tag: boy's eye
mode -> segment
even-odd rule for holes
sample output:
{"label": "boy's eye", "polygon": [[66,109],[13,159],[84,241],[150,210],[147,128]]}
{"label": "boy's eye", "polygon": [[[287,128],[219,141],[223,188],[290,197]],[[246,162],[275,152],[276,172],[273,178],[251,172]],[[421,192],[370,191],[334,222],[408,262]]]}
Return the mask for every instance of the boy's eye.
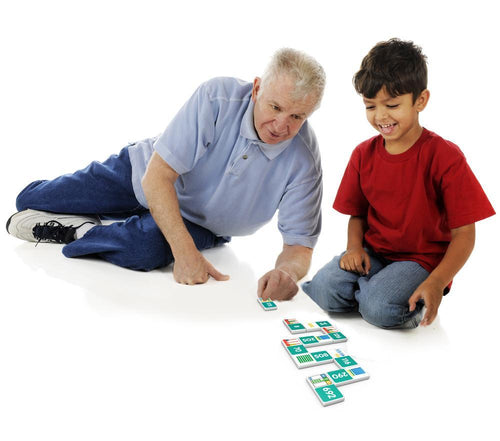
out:
{"label": "boy's eye", "polygon": [[366,110],[373,110],[375,107],[376,106],[366,106]]}
{"label": "boy's eye", "polygon": [[399,105],[400,104],[396,104],[390,105],[388,103],[387,107],[392,109],[393,108],[397,108]]}

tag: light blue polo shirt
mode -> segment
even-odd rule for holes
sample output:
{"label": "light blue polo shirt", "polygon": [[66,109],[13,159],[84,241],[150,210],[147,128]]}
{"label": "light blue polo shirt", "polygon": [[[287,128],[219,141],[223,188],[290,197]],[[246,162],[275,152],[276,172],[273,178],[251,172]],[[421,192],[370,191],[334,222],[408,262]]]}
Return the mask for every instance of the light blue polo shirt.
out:
{"label": "light blue polo shirt", "polygon": [[306,121],[297,135],[292,139],[274,145],[266,144],[259,140],[253,122],[252,84],[233,78],[215,78],[202,84],[185,104],[160,136],[141,141],[129,147],[134,191],[138,200],[144,207],[149,208],[140,182],[154,150],[180,175],[175,184],[182,216],[190,221],[202,226],[219,236],[238,236],[251,234],[268,222],[278,209],[278,227],[286,244],[314,247],[321,229],[322,173],[318,145],[313,131]]}

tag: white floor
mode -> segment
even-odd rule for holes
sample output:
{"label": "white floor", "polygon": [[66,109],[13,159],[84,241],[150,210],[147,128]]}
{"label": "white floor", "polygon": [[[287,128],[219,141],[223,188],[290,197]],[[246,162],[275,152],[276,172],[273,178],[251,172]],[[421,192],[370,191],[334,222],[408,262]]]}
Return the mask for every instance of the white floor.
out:
{"label": "white floor", "polygon": [[[230,281],[193,287],[175,285],[170,268],[146,274],[125,270],[97,260],[63,258],[58,245],[25,244],[1,232],[0,351],[0,441],[194,440],[317,439],[382,440],[495,439],[498,435],[498,398],[500,392],[497,326],[500,298],[496,276],[498,272],[499,221],[497,216],[478,224],[477,243],[471,259],[457,277],[451,294],[444,299],[437,321],[432,326],[411,331],[384,331],[370,326],[356,316],[332,318],[350,339],[344,346],[372,375],[368,381],[343,387],[345,402],[323,409],[305,381],[306,375],[327,371],[327,367],[298,370],[279,343],[287,334],[282,318],[325,319],[326,315],[302,293],[273,312],[263,312],[255,300],[257,279],[272,266],[281,246],[274,220],[253,237],[235,239],[230,245],[205,253],[218,269],[231,275]],[[493,1],[464,2],[406,1],[382,5],[372,1],[343,2],[188,0],[181,2],[87,0],[84,5],[57,0],[27,1],[3,4],[0,22],[1,56],[0,83],[1,187],[0,222],[13,214],[15,195],[31,180],[49,178],[81,168],[93,160],[104,160],[129,142],[158,134],[200,83],[214,76],[229,75],[252,81],[277,47],[292,46],[314,55],[325,68],[329,80],[321,108],[310,118],[321,147],[324,176],[323,229],[309,276],[345,247],[346,216],[334,213],[330,206],[353,147],[375,133],[366,121],[363,107],[350,82],[364,55],[376,42],[396,36],[420,44],[429,59],[430,104],[421,115],[421,124],[459,145],[497,210],[500,206],[498,179],[498,106],[500,95],[494,79],[500,68],[497,48],[500,35]]]}
{"label": "white floor", "polygon": [[[255,300],[256,279],[272,261],[271,252],[259,258],[252,248],[264,240],[271,251],[274,244],[268,228],[252,239],[235,240],[231,245],[205,253],[216,266],[232,276],[228,282],[189,287],[174,284],[170,269],[141,273],[122,269],[98,260],[63,258],[58,245],[24,243],[1,234],[3,291],[0,297],[0,435],[5,440],[51,439],[56,440],[136,440],[180,439],[247,439],[345,437],[352,439],[434,439],[464,435],[488,440],[496,426],[497,408],[495,398],[499,392],[496,326],[499,292],[477,278],[487,244],[483,241],[442,306],[438,320],[432,326],[411,331],[385,331],[372,327],[355,316],[333,318],[350,340],[340,346],[353,355],[372,376],[368,381],[342,387],[346,401],[323,409],[305,381],[305,376],[330,370],[328,366],[298,370],[279,343],[289,335],[281,322],[283,318],[320,319],[329,318],[301,291],[293,301],[279,304],[278,311],[264,312]],[[326,256],[317,255],[316,267]]]}

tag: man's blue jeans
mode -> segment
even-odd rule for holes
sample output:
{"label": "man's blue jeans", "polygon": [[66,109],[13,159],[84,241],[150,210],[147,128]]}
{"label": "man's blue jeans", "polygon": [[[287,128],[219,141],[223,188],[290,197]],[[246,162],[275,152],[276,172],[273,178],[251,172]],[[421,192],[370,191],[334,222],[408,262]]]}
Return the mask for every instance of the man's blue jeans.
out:
{"label": "man's blue jeans", "polygon": [[[134,194],[131,177],[131,167],[127,146],[117,155],[113,155],[102,163],[95,161],[85,168],[74,173],[61,176],[53,180],[36,181],[28,185],[17,197],[16,206],[19,211],[29,208],[57,213],[84,214],[93,214],[108,218],[125,220],[108,225],[96,225],[81,238],[70,243],[63,247],[63,254],[68,257],[97,256],[114,264],[131,269],[147,271],[168,265],[174,261],[170,246],[157,226],[149,211],[140,205]],[[184,219],[185,224],[199,250],[211,248],[227,242],[225,238],[219,237],[202,227]]]}
{"label": "man's blue jeans", "polygon": [[389,261],[367,249],[370,256],[371,268],[369,274],[365,276],[343,270],[339,265],[342,255],[337,256],[320,270],[311,281],[307,282],[302,285],[303,290],[324,310],[337,313],[358,311],[366,321],[378,327],[394,329],[399,328],[413,328],[418,326],[423,306],[423,301],[418,302],[416,310],[410,313],[408,301],[415,290],[429,275],[428,271],[414,261]]}

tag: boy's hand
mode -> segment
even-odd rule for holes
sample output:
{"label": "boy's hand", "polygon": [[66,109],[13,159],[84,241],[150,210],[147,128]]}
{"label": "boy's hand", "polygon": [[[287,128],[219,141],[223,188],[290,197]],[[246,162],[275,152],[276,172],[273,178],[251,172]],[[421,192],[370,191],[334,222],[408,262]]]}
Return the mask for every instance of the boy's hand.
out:
{"label": "boy's hand", "polygon": [[426,313],[420,324],[424,326],[430,325],[436,317],[443,295],[443,288],[441,283],[435,281],[430,278],[421,283],[409,299],[409,310],[414,311],[419,300],[423,300],[426,307]]}
{"label": "boy's hand", "polygon": [[365,249],[361,247],[348,249],[342,257],[339,264],[341,269],[348,271],[357,273],[361,275],[366,275],[370,272],[371,264],[369,256]]}

